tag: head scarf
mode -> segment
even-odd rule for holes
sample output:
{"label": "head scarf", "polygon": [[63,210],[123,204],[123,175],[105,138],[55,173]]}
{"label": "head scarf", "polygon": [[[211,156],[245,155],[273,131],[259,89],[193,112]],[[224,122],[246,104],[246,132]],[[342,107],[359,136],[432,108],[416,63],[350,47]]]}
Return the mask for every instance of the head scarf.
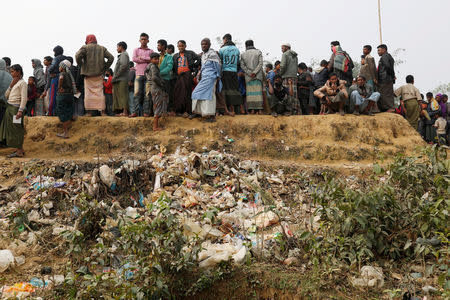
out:
{"label": "head scarf", "polygon": [[72,85],[73,94],[77,94],[78,92],[78,91],[76,87],[75,81],[70,70],[71,64],[66,58],[65,60],[61,61],[60,65],[59,63],[59,68],[61,68],[65,71],[62,72],[66,72],[70,77]]}
{"label": "head scarf", "polygon": [[95,35],[91,34],[89,35],[88,36],[87,34],[85,43],[86,45],[92,43],[96,44],[97,42]]}
{"label": "head scarf", "polygon": [[7,72],[6,64],[5,60],[1,59],[0,60],[0,100],[4,101],[5,100],[4,95],[5,97],[5,93],[9,86],[12,80],[12,77],[8,71]]}
{"label": "head scarf", "polygon": [[341,47],[338,45],[336,46],[332,46],[332,51],[335,55],[337,52],[341,52],[343,51]]}
{"label": "head scarf", "polygon": [[58,44],[53,50],[55,58],[56,57],[63,54],[63,48],[60,46]]}
{"label": "head scarf", "polygon": [[41,61],[38,59],[32,59],[32,63],[33,62],[35,66],[34,69],[43,68]]}
{"label": "head scarf", "polygon": [[6,61],[2,59],[0,59],[0,71],[4,71],[8,70],[6,68]]}
{"label": "head scarf", "polygon": [[440,107],[440,106],[438,102],[435,98],[432,98],[429,104],[431,108],[432,111],[437,111]]}

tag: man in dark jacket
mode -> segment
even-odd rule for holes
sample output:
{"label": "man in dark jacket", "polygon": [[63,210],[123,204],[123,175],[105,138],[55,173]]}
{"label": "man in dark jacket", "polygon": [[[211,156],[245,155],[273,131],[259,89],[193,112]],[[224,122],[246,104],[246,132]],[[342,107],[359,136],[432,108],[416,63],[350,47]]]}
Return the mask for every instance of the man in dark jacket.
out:
{"label": "man in dark jacket", "polygon": [[377,81],[378,85],[378,89],[381,95],[379,103],[379,107],[381,111],[394,112],[394,91],[393,86],[395,82],[396,77],[395,76],[394,64],[394,60],[392,56],[387,52],[387,46],[384,44],[377,46],[378,53],[380,60],[378,66],[378,70],[377,75],[378,79]]}
{"label": "man in dark jacket", "polygon": [[192,113],[192,101],[191,97],[193,84],[193,73],[195,73],[200,65],[200,59],[196,53],[186,49],[186,43],[184,40],[180,40],[177,44],[179,52],[173,55],[173,74],[176,78],[176,81],[173,92],[173,105],[171,113],[169,114],[174,115],[177,113],[183,114],[184,117],[189,117]]}
{"label": "man in dark jacket", "polygon": [[313,114],[315,106],[314,99],[312,93],[312,89],[314,85],[311,75],[305,63],[303,62],[298,65],[298,74],[297,79],[298,95],[302,112],[305,115],[309,114]]}

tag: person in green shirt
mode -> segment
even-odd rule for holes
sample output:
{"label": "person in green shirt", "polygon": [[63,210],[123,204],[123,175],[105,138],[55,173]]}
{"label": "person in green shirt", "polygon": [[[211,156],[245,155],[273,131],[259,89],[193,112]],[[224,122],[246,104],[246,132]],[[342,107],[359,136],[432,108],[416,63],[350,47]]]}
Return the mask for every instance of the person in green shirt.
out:
{"label": "person in green shirt", "polygon": [[165,88],[165,92],[168,94],[172,94],[170,92],[170,81],[172,77],[173,63],[173,56],[168,53],[167,52],[167,41],[163,39],[161,39],[157,41],[157,49],[160,54],[159,59],[159,63],[158,65],[160,73],[160,77],[163,79]]}

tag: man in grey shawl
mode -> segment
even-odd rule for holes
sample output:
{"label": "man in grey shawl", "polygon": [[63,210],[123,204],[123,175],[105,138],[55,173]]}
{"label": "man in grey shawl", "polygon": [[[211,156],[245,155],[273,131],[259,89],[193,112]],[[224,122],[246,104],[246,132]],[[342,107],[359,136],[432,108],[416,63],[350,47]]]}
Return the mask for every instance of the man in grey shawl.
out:
{"label": "man in grey shawl", "polygon": [[254,42],[250,40],[245,41],[246,51],[242,53],[240,58],[241,66],[245,74],[246,90],[246,97],[248,110],[253,114],[259,114],[263,109],[263,80],[264,76],[263,71],[263,61],[262,52],[254,47]]}

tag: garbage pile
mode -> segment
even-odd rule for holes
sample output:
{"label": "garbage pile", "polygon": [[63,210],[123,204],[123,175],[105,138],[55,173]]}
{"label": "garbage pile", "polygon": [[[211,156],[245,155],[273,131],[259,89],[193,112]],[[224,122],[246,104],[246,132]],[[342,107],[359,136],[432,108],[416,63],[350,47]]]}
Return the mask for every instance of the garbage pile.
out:
{"label": "garbage pile", "polygon": [[[160,152],[146,160],[120,159],[110,160],[103,164],[84,164],[79,166],[75,163],[47,166],[42,161],[30,162],[26,169],[24,182],[0,193],[7,193],[0,207],[0,224],[2,231],[0,247],[0,271],[3,275],[27,262],[29,253],[42,254],[48,251],[44,244],[50,241],[56,246],[67,232],[80,231],[94,239],[116,231],[121,219],[138,220],[147,214],[147,207],[163,194],[171,199],[171,213],[181,220],[185,236],[202,239],[202,250],[198,256],[199,267],[205,269],[210,268],[223,261],[231,261],[237,265],[243,264],[250,255],[268,255],[266,250],[280,235],[291,236],[297,222],[301,222],[299,216],[285,205],[286,198],[303,200],[305,191],[301,190],[295,177],[285,175],[282,170],[272,173],[262,170],[258,162],[240,159],[233,155],[214,151],[195,153],[179,147],[173,154],[166,154],[164,147],[160,147]],[[54,272],[45,278],[38,274],[30,274],[20,282],[7,284],[2,289],[2,297],[6,299],[11,295],[26,296],[37,290],[60,284],[64,281],[64,274],[58,274]],[[98,211],[86,213],[79,199],[88,197],[98,202]],[[87,217],[100,219],[98,224],[86,224]]]}

